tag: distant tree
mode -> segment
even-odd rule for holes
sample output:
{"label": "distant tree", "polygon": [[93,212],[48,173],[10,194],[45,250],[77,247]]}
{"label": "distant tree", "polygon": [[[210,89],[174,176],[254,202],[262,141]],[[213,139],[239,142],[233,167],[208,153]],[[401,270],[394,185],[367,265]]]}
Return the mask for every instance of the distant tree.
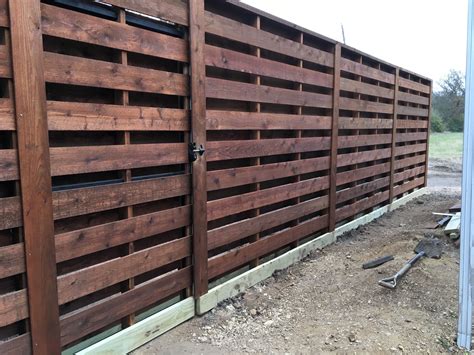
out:
{"label": "distant tree", "polygon": [[441,89],[441,90],[433,94],[433,109],[438,114],[447,130],[455,132],[459,132],[463,130],[464,112],[464,102],[465,92],[464,77],[460,71],[451,70],[445,78],[438,83]]}

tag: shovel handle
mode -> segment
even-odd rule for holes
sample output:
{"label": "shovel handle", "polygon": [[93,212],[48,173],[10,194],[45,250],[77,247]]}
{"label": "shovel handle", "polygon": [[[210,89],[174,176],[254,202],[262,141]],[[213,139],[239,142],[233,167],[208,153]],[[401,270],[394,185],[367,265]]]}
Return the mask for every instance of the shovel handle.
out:
{"label": "shovel handle", "polygon": [[425,256],[425,252],[423,251],[422,251],[415,256],[406,263],[394,276],[382,279],[378,283],[382,286],[387,288],[392,289],[396,288],[398,279],[399,280],[421,257]]}

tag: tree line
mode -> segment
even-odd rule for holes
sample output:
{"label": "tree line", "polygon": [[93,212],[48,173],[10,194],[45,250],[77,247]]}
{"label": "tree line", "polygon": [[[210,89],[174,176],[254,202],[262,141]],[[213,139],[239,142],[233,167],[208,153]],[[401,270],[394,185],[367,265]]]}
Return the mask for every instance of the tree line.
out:
{"label": "tree line", "polygon": [[452,69],[445,78],[444,78],[438,83],[440,88],[438,91],[433,92],[431,126],[431,131],[436,132],[442,132],[446,131],[455,132],[462,132],[464,123],[464,112],[465,90],[464,75],[460,72]]}

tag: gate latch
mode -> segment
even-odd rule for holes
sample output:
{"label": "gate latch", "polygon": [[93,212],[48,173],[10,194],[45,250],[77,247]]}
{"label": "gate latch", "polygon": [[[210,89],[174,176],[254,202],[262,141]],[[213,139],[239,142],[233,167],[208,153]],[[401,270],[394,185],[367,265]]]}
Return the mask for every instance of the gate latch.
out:
{"label": "gate latch", "polygon": [[201,156],[205,153],[205,149],[203,145],[199,145],[199,147],[198,149],[196,143],[189,143],[188,150],[190,162],[193,162],[197,160],[197,155]]}

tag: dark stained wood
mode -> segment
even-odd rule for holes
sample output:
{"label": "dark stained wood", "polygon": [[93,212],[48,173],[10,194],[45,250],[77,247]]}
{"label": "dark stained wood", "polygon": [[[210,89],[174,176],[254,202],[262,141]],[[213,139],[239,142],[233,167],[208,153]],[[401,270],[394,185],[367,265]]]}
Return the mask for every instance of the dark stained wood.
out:
{"label": "dark stained wood", "polygon": [[394,198],[394,191],[393,193],[394,185],[395,158],[395,152],[397,140],[398,117],[399,111],[398,112],[399,104],[398,106],[399,84],[399,70],[397,67],[395,74],[394,97],[393,96],[394,102],[393,123],[392,132],[391,157],[390,178],[389,199],[389,203],[392,203]]}
{"label": "dark stained wood", "polygon": [[398,156],[409,154],[411,154],[421,152],[426,152],[427,148],[427,144],[426,143],[422,143],[420,144],[416,144],[401,146],[397,146],[395,149],[395,155]]}
{"label": "dark stained wood", "polygon": [[302,217],[309,214],[317,212],[328,207],[328,196],[322,197],[301,202],[296,205],[286,207],[254,217],[220,227],[209,231],[208,238],[209,242],[208,249],[211,250],[264,231],[277,226]]}
{"label": "dark stained wood", "polygon": [[31,342],[30,333],[26,333],[1,343],[0,344],[0,353],[6,355],[18,355],[16,354],[29,355],[32,351],[31,346]]}
{"label": "dark stained wood", "polygon": [[337,192],[337,203],[339,204],[347,201],[364,195],[373,193],[374,191],[379,190],[386,187],[389,187],[390,180],[388,176],[375,180],[371,181],[342,190]]}
{"label": "dark stained wood", "polygon": [[180,109],[130,106],[112,105],[69,102],[48,101],[48,126],[50,131],[189,131],[189,111]]}
{"label": "dark stained wood", "polygon": [[207,203],[208,219],[210,221],[248,210],[283,201],[321,191],[329,188],[329,181],[328,177],[322,177],[303,181],[257,191],[230,197],[212,201]]}
{"label": "dark stained wood", "polygon": [[354,74],[366,77],[372,79],[377,80],[391,84],[394,84],[395,79],[394,75],[368,66],[345,58],[341,58],[341,70]]}
{"label": "dark stained wood", "polygon": [[114,5],[121,8],[135,11],[150,16],[164,19],[184,25],[188,25],[189,21],[188,14],[188,0],[166,0],[154,1],[132,0],[107,0],[107,3]]}
{"label": "dark stained wood", "polygon": [[405,142],[422,141],[427,139],[427,133],[425,132],[418,132],[414,133],[401,133],[397,134],[396,139],[396,143]]}
{"label": "dark stained wood", "polygon": [[216,161],[263,156],[267,156],[281,154],[287,154],[303,152],[326,150],[330,148],[330,137],[315,137],[313,138],[296,138],[278,139],[256,140],[230,141],[218,141],[208,142],[208,152],[207,161]]}
{"label": "dark stained wood", "polygon": [[392,129],[392,120],[387,119],[373,118],[366,118],[344,117],[339,117],[339,129]]}
{"label": "dark stained wood", "polygon": [[235,71],[275,78],[307,84],[325,87],[332,88],[333,84],[333,80],[332,75],[291,65],[238,52],[223,48],[207,45],[205,49],[205,57],[206,65]]}
{"label": "dark stained wood", "polygon": [[18,162],[17,156],[18,154],[17,150],[13,149],[0,149],[0,181],[10,181],[19,179]]}
{"label": "dark stained wood", "polygon": [[405,102],[418,104],[425,105],[429,105],[430,100],[429,97],[422,96],[409,93],[405,92],[399,92],[398,95],[398,99]]}
{"label": "dark stained wood", "polygon": [[58,276],[59,304],[63,304],[119,282],[158,268],[191,255],[191,240],[188,236],[180,239],[161,244],[156,246],[135,252],[135,253],[101,263],[67,274]]}
{"label": "dark stained wood", "polygon": [[22,290],[11,292],[0,296],[0,306],[2,310],[2,316],[0,319],[0,327],[2,327],[24,319],[29,316],[28,301],[28,295],[26,289],[22,289]]}
{"label": "dark stained wood", "polygon": [[206,94],[208,98],[244,101],[266,103],[294,105],[308,107],[332,108],[332,100],[331,96],[322,94],[279,88],[271,86],[259,85],[213,78],[206,78]]}
{"label": "dark stained wood", "polygon": [[0,199],[0,214],[3,218],[0,218],[0,228],[1,230],[13,228],[21,226],[22,224],[21,206],[20,197],[16,196],[14,197],[4,198]]}
{"label": "dark stained wood", "polygon": [[47,35],[62,38],[108,47],[116,49],[184,62],[188,62],[188,57],[187,44],[185,40],[157,33],[120,23],[107,20],[54,6],[42,4],[42,23],[43,33]]}
{"label": "dark stained wood", "polygon": [[368,167],[355,169],[345,172],[341,172],[337,174],[337,186],[341,185],[375,176],[378,175],[390,172],[390,162],[374,165]]}
{"label": "dark stained wood", "polygon": [[414,157],[412,157],[396,160],[394,165],[395,169],[396,170],[404,168],[410,166],[418,164],[425,162],[426,158],[425,154],[421,155],[418,155]]}
{"label": "dark stained wood", "polygon": [[10,0],[0,0],[0,27],[4,27],[6,28],[10,26],[10,21],[8,11],[8,1]]}
{"label": "dark stained wood", "polygon": [[188,267],[152,280],[142,285],[138,285],[134,289],[113,297],[102,302],[90,305],[79,311],[66,315],[61,318],[61,343],[65,345],[104,327],[113,322],[125,316],[130,312],[137,312],[155,303],[159,300],[169,297],[190,286],[192,281],[191,268]]}
{"label": "dark stained wood", "polygon": [[340,85],[340,89],[343,91],[353,92],[355,93],[373,96],[375,97],[379,97],[392,99],[394,94],[392,89],[387,88],[358,81],[352,80],[345,78],[341,78]]}
{"label": "dark stained wood", "polygon": [[401,185],[396,185],[394,188],[394,197],[398,197],[408,191],[418,187],[422,187],[424,185],[425,177],[423,176],[407,182]]}
{"label": "dark stained wood", "polygon": [[25,272],[24,244],[22,243],[16,243],[8,246],[0,247],[0,256],[1,254],[0,263],[0,279],[19,274]]}
{"label": "dark stained wood", "polygon": [[10,99],[0,99],[0,130],[7,131],[12,131],[16,130],[15,118],[14,114],[13,101]]}
{"label": "dark stained wood", "polygon": [[333,55],[330,53],[281,37],[234,20],[210,12],[206,12],[205,19],[206,27],[206,31],[210,33],[236,41],[248,44],[292,57],[327,66],[332,68],[333,62]]}
{"label": "dark stained wood", "polygon": [[397,125],[397,129],[426,129],[428,126],[428,121],[426,120],[414,120],[402,119],[398,119],[396,123]]}
{"label": "dark stained wood", "polygon": [[27,275],[29,312],[33,354],[51,355],[60,353],[59,330],[59,314],[54,246],[54,233],[51,180],[47,120],[45,82],[44,78],[40,4],[38,0],[27,0],[23,1],[9,0],[9,8],[11,20],[11,41],[13,60],[16,117],[18,144],[19,168],[21,179],[21,192]]}
{"label": "dark stained wood", "polygon": [[339,129],[339,111],[341,80],[341,44],[336,44],[334,51],[334,65],[333,84],[334,82],[333,91],[333,106],[332,119],[331,136],[330,167],[330,172],[329,170],[330,177],[329,200],[329,231],[331,232],[335,230],[336,222],[336,199],[337,177],[338,155],[339,135],[338,137]]}
{"label": "dark stained wood", "polygon": [[403,172],[401,172],[394,174],[394,182],[395,184],[407,179],[413,178],[414,177],[425,173],[425,166],[419,166]]}
{"label": "dark stained wood", "polygon": [[405,106],[399,105],[397,110],[400,115],[415,116],[424,117],[428,117],[429,115],[429,111],[428,109]]}
{"label": "dark stained wood", "polygon": [[399,77],[398,82],[399,86],[408,89],[420,92],[426,94],[430,94],[431,90],[430,86],[424,85],[420,83],[401,77]]}
{"label": "dark stained wood", "polygon": [[44,52],[45,70],[45,82],[75,85],[124,90],[185,96],[189,94],[188,81],[188,77],[181,74],[131,66],[60,54]]}
{"label": "dark stained wood", "polygon": [[53,176],[67,175],[105,171],[128,169],[144,167],[182,164],[188,161],[187,145],[184,143],[164,143],[160,144],[143,144],[100,146],[70,147],[65,147],[51,148],[51,172]]}
{"label": "dark stained wood", "polygon": [[327,130],[331,129],[331,118],[326,116],[294,115],[296,114],[279,114],[248,112],[207,110],[207,121],[206,125],[208,130]]}
{"label": "dark stained wood", "polygon": [[[206,94],[208,86],[206,84],[206,71],[204,55],[205,37],[205,19],[204,0],[189,0],[189,21],[190,55],[191,83],[191,104],[192,110],[191,115],[192,141],[198,147],[203,146],[206,150],[210,150],[206,143]],[[192,164],[193,208],[193,239],[194,269],[193,273],[194,289],[194,297],[199,297],[206,293],[208,289],[208,268],[207,245],[207,223],[208,219],[207,208],[207,159],[208,151],[204,155],[198,156],[196,161]]]}
{"label": "dark stained wood", "polygon": [[341,110],[348,110],[366,112],[373,112],[378,113],[393,114],[393,105],[371,101],[360,100],[343,97],[341,97],[339,101]]}
{"label": "dark stained wood", "polygon": [[361,213],[366,210],[382,203],[389,199],[389,190],[376,194],[371,195],[371,196],[340,208],[337,211],[337,221],[339,222],[353,216],[358,213]]}
{"label": "dark stained wood", "polygon": [[208,172],[207,177],[207,183],[208,191],[212,191],[259,182],[267,181],[287,177],[325,170],[329,170],[329,157],[321,157],[319,158],[305,159],[298,161],[293,161],[262,165],[251,167],[234,168],[223,170],[217,170]]}
{"label": "dark stained wood", "polygon": [[433,94],[433,90],[432,88],[433,84],[431,80],[430,82],[430,94],[429,108],[429,112],[427,121],[426,140],[427,146],[426,144],[425,161],[425,169],[426,169],[424,178],[424,187],[427,187],[428,183],[428,179],[429,157],[430,135],[431,120],[433,107],[432,106]]}
{"label": "dark stained wood", "polygon": [[362,147],[374,145],[390,144],[392,140],[392,134],[370,134],[368,135],[341,136],[338,137],[338,149],[347,148],[358,147]]}
{"label": "dark stained wood", "polygon": [[337,163],[338,167],[341,167],[371,161],[388,158],[390,158],[391,154],[391,148],[381,149],[370,151],[352,153],[342,154],[338,155]]}
{"label": "dark stained wood", "polygon": [[269,253],[279,248],[322,230],[328,226],[328,216],[324,215],[303,222],[294,227],[289,228],[261,239],[255,242],[232,250],[226,253],[214,257],[209,260],[209,277],[213,278],[248,262],[258,257]]}

